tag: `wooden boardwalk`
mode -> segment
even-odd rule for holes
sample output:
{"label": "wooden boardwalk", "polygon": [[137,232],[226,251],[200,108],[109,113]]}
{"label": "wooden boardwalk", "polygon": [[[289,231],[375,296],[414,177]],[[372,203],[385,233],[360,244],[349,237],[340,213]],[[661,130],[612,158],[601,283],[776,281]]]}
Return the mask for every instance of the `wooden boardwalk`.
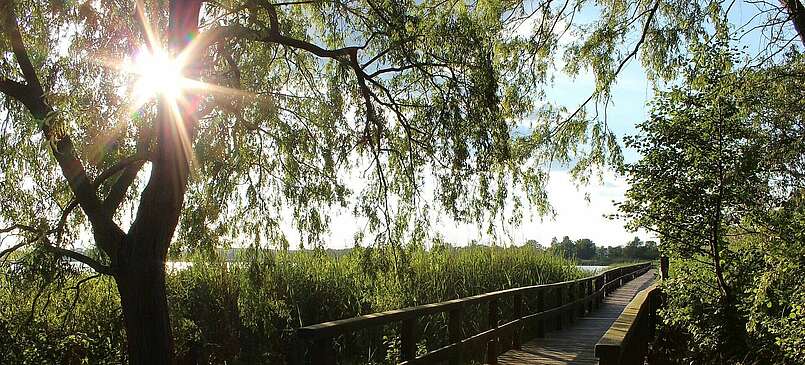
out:
{"label": "wooden boardwalk", "polygon": [[520,350],[510,350],[498,357],[498,363],[506,365],[521,364],[543,364],[547,365],[560,364],[597,364],[598,361],[594,354],[594,346],[621,313],[626,306],[637,293],[651,284],[654,280],[654,270],[649,271],[622,286],[605,298],[600,308],[590,313],[585,317],[577,318],[573,324],[565,324],[562,330],[547,332],[544,338],[539,338],[523,344]]}

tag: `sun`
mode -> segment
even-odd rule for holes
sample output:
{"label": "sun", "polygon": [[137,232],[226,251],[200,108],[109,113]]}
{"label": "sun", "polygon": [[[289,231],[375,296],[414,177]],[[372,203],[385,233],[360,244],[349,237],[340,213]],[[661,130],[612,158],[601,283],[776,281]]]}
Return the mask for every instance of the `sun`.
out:
{"label": "sun", "polygon": [[137,101],[135,105],[141,105],[155,97],[163,97],[168,101],[173,102],[182,97],[183,92],[188,88],[189,80],[184,77],[183,72],[184,65],[177,59],[172,57],[167,51],[160,49],[149,49],[144,47],[138,51],[125,67],[129,73],[135,75],[137,78],[133,85],[133,94]]}

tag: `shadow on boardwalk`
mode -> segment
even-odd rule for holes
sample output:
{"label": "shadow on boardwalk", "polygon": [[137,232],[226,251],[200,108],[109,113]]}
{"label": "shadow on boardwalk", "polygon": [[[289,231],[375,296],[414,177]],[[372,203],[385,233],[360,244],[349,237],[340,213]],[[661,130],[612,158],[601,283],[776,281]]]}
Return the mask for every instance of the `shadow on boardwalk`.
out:
{"label": "shadow on boardwalk", "polygon": [[522,345],[520,350],[510,350],[498,357],[498,363],[507,365],[520,364],[597,364],[598,362],[594,354],[594,346],[621,313],[626,306],[637,293],[651,284],[654,280],[654,271],[650,270],[641,276],[634,279],[616,290],[603,300],[602,306],[585,317],[577,318],[575,322],[566,326],[563,330],[554,331],[546,333],[545,338],[539,338],[528,342]]}

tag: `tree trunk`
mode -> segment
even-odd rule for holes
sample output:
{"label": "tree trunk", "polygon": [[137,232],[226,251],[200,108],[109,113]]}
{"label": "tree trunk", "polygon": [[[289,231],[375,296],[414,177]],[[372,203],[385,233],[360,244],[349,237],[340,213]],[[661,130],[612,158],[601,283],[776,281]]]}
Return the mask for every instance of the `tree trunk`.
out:
{"label": "tree trunk", "polygon": [[803,44],[805,44],[805,8],[800,0],[780,0],[788,13],[789,18],[792,22],[794,26],[795,30],[799,36]]}
{"label": "tree trunk", "polygon": [[133,365],[150,364],[155,365],[172,364],[174,351],[167,299],[165,281],[164,259],[152,258],[132,258],[126,267],[121,269],[116,276],[116,281],[121,300],[124,324],[127,336],[127,347],[129,363]]}
{"label": "tree trunk", "polygon": [[[133,365],[166,365],[174,363],[174,350],[167,298],[165,264],[169,247],[179,220],[186,190],[192,157],[192,142],[195,136],[196,110],[198,95],[180,95],[181,100],[161,99],[155,127],[157,145],[152,161],[151,175],[141,196],[136,218],[132,224],[118,255],[118,265],[115,277],[121,299],[121,303],[127,335],[129,363]],[[198,18],[202,0],[171,0],[168,36],[169,48],[173,56],[183,51],[198,32]],[[197,80],[199,59],[198,55],[190,55],[183,71],[185,77]],[[175,115],[168,110],[178,105],[180,115]]]}

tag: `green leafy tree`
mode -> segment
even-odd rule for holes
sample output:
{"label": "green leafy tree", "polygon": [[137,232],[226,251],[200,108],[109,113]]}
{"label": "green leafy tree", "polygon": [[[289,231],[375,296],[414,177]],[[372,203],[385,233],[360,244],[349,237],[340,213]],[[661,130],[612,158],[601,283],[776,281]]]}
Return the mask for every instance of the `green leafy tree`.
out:
{"label": "green leafy tree", "polygon": [[634,237],[633,239],[626,244],[623,248],[623,256],[630,259],[634,259],[639,257],[639,250],[643,243],[638,237]]}
{"label": "green leafy tree", "polygon": [[655,241],[650,240],[646,241],[639,255],[640,259],[653,260],[657,259],[660,257],[658,245]]}
{"label": "green leafy tree", "polygon": [[[741,332],[736,322],[736,294],[734,285],[725,277],[730,261],[726,260],[728,228],[737,224],[750,209],[758,195],[765,187],[760,168],[762,141],[758,132],[742,112],[741,105],[746,102],[735,90],[738,81],[732,71],[735,55],[722,46],[710,50],[703,46],[694,50],[693,62],[685,75],[684,85],[659,94],[653,103],[651,119],[638,125],[641,134],[627,139],[626,144],[637,149],[644,156],[640,161],[626,166],[630,186],[620,210],[628,217],[630,226],[647,228],[661,234],[665,251],[673,257],[699,261],[712,268],[717,290],[713,294],[718,298],[713,302],[725,307],[733,328],[727,330],[736,339]],[[634,257],[638,242],[632,241],[624,250],[625,255]],[[736,342],[730,342],[727,348],[737,346]]]}
{"label": "green leafy tree", "polygon": [[576,254],[576,248],[574,242],[568,236],[564,236],[561,242],[555,239],[552,241],[551,248],[555,254],[569,259],[574,257]]}
{"label": "green leafy tree", "polygon": [[[55,2],[22,0],[2,2],[1,78],[2,112],[2,171],[3,231],[18,238],[0,254],[4,259],[19,249],[33,257],[48,256],[80,262],[98,273],[114,277],[120,297],[131,364],[170,364],[174,350],[165,292],[165,263],[170,250],[195,249],[209,250],[218,243],[249,240],[289,247],[280,223],[290,220],[301,233],[304,246],[319,245],[328,228],[330,208],[347,207],[368,222],[359,239],[391,248],[396,268],[403,239],[421,243],[428,234],[428,206],[438,206],[458,221],[492,225],[508,202],[521,207],[523,199],[540,212],[547,212],[544,165],[553,160],[571,161],[580,142],[598,146],[597,153],[587,157],[585,166],[618,156],[611,139],[572,115],[554,113],[544,118],[524,136],[514,132],[520,120],[535,112],[560,35],[554,26],[569,15],[551,2],[522,3],[354,2],[305,1],[301,2],[172,0],[167,3]],[[510,30],[538,13],[544,14],[527,39]],[[571,132],[550,133],[557,117],[579,120]],[[433,196],[421,195],[426,176],[436,182]],[[80,242],[98,247],[97,255],[87,255],[75,247]],[[138,51],[153,64],[130,67]],[[141,75],[145,89],[131,88]],[[511,183],[521,194],[510,194]],[[363,184],[346,184],[355,177]]]}
{"label": "green leafy tree", "polygon": [[596,250],[595,243],[591,240],[586,238],[584,239],[580,239],[575,241],[575,250],[574,250],[576,258],[583,260],[587,260],[591,259],[595,256]]}
{"label": "green leafy tree", "polygon": [[[645,228],[658,233],[662,241],[661,250],[679,263],[677,271],[665,286],[670,298],[667,321],[693,336],[689,345],[700,361],[721,361],[748,356],[770,359],[781,355],[748,351],[753,343],[766,340],[750,339],[746,318],[758,314],[746,313],[747,293],[757,290],[757,276],[771,268],[760,269],[756,260],[766,255],[754,250],[781,242],[773,239],[763,245],[746,244],[746,240],[768,240],[796,220],[773,223],[767,218],[785,210],[802,189],[800,176],[803,147],[801,109],[797,108],[801,91],[794,85],[802,61],[797,54],[790,55],[785,66],[756,69],[738,66],[741,57],[718,37],[709,44],[693,45],[691,62],[680,85],[659,93],[653,102],[650,119],[638,125],[641,134],[627,138],[626,144],[638,150],[644,157],[639,161],[625,166],[631,186],[620,209],[632,228]],[[792,338],[791,333],[777,333],[777,343],[783,338]],[[796,286],[788,286],[784,291],[796,293]],[[780,135],[788,136],[786,145],[781,144]],[[799,246],[795,238],[786,245]],[[792,314],[792,322],[797,323],[799,316]],[[758,237],[758,229],[767,233]]]}
{"label": "green leafy tree", "polygon": [[[618,143],[604,121],[587,114],[589,100],[605,101],[617,75],[640,52],[653,75],[666,76],[680,44],[723,22],[724,11],[714,2],[692,3],[621,1],[603,5],[581,1],[445,2],[309,1],[294,2],[173,0],[166,2],[75,2],[20,0],[1,3],[0,90],[3,117],[0,192],[4,233],[14,233],[16,241],[0,254],[4,258],[19,249],[77,261],[115,279],[120,297],[131,364],[171,363],[173,349],[165,293],[165,261],[170,250],[207,249],[219,243],[245,240],[289,246],[280,224],[290,219],[307,246],[320,244],[328,228],[330,208],[347,206],[368,222],[360,238],[391,247],[396,258],[404,237],[420,243],[428,236],[428,206],[440,207],[458,221],[492,225],[507,203],[520,208],[526,201],[541,213],[547,212],[544,165],[574,161],[573,174],[583,179],[594,165],[619,162]],[[596,90],[574,111],[539,103],[558,52],[567,50],[567,71],[574,75],[591,68],[596,76]],[[145,77],[160,95],[149,99],[133,93],[125,60],[133,58],[139,49],[175,72],[167,77]],[[591,5],[600,5],[600,21],[588,26],[573,23],[575,15]],[[560,40],[571,29],[584,35],[566,48]],[[537,119],[525,135],[515,132],[526,115]],[[422,195],[425,176],[432,176],[436,186],[433,196]],[[78,242],[97,246],[97,255],[86,255],[73,247]],[[798,6],[780,7],[797,22]],[[346,181],[355,176],[363,183],[356,193]],[[527,35],[513,31],[527,23]]]}
{"label": "green leafy tree", "polygon": [[607,255],[610,259],[617,260],[622,258],[623,256],[623,247],[619,246],[609,246],[607,249]]}

